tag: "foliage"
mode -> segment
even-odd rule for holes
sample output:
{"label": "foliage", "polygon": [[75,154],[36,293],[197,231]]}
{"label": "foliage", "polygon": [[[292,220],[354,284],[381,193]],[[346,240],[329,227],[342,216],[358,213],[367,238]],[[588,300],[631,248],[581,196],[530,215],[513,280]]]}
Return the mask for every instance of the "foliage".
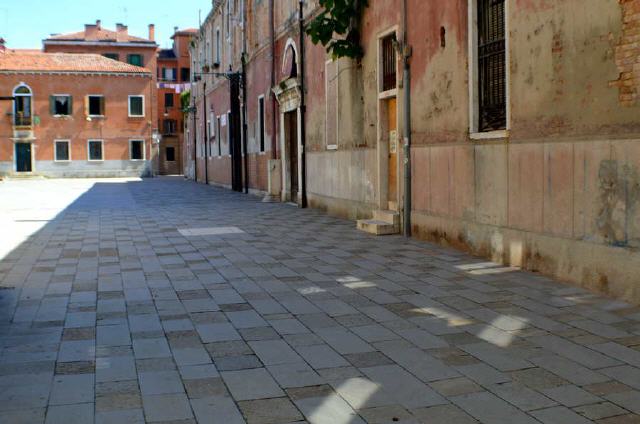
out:
{"label": "foliage", "polygon": [[368,4],[368,0],[319,0],[319,4],[323,9],[321,13],[311,21],[307,27],[306,31],[314,44],[322,44],[330,55],[335,59],[342,57],[349,57],[354,59],[358,59],[362,57],[364,52],[360,44],[360,22],[363,10]]}
{"label": "foliage", "polygon": [[187,91],[184,91],[180,94],[181,104],[183,112],[187,112],[190,106],[191,100],[191,91],[189,90],[185,90]]}

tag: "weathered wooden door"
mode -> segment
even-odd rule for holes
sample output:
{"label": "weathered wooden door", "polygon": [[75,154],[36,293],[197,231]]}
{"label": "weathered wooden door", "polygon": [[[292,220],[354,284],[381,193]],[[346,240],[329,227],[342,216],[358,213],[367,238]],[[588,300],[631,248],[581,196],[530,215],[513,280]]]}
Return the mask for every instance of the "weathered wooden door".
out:
{"label": "weathered wooden door", "polygon": [[31,151],[31,143],[15,143],[16,163],[16,172],[32,172]]}
{"label": "weathered wooden door", "polygon": [[391,98],[387,100],[387,112],[388,144],[388,206],[389,210],[398,211],[398,195],[397,191],[398,181],[398,148],[396,98]]}

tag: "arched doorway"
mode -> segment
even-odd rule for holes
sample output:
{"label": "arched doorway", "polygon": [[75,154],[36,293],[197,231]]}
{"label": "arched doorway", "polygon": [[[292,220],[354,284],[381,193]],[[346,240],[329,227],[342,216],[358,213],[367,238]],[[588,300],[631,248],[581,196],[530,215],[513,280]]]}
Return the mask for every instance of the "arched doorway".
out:
{"label": "arched doorway", "polygon": [[[26,84],[22,83],[13,89],[13,94],[14,98],[13,117],[14,134],[19,134],[26,129],[29,135],[33,122],[32,115],[33,117],[32,109],[33,105],[32,96],[32,90]],[[15,143],[15,149],[14,153],[15,161],[15,172],[33,172],[32,159],[33,150],[30,136],[21,141],[19,136]]]}

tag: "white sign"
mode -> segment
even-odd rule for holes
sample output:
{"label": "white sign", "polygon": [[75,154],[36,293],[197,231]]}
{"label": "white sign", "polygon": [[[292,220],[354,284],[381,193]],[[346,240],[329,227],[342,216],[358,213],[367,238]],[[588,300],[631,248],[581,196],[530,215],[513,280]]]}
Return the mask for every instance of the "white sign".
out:
{"label": "white sign", "polygon": [[227,118],[226,114],[222,115],[221,116],[221,126],[224,127],[227,125]]}

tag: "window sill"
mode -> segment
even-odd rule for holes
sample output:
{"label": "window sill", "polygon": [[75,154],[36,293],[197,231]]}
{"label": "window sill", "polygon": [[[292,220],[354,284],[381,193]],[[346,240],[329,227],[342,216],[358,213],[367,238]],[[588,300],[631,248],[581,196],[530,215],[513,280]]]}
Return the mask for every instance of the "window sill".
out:
{"label": "window sill", "polygon": [[266,151],[262,151],[258,152],[259,157],[260,156],[262,156],[266,155]]}
{"label": "window sill", "polygon": [[395,88],[388,90],[379,92],[378,97],[380,99],[385,99],[395,97],[397,97],[398,89],[396,88]]}
{"label": "window sill", "polygon": [[105,115],[87,115],[88,118],[95,119],[104,119],[105,117]]}
{"label": "window sill", "polygon": [[470,133],[470,138],[473,140],[489,140],[504,139],[509,137],[509,130],[495,130],[497,131],[480,132]]}
{"label": "window sill", "polygon": [[97,160],[95,159],[91,160],[93,159],[88,159],[88,162],[93,163],[103,163],[104,161],[104,159],[97,159]]}
{"label": "window sill", "polygon": [[144,159],[130,159],[131,162],[143,162],[146,160]]}
{"label": "window sill", "polygon": [[143,118],[146,116],[144,115],[128,115],[128,118],[138,119]]}
{"label": "window sill", "polygon": [[63,164],[67,164],[71,162],[70,158],[69,160],[54,160],[54,163]]}
{"label": "window sill", "polygon": [[338,149],[338,145],[327,145],[326,148],[326,150],[331,151],[337,151]]}
{"label": "window sill", "polygon": [[53,117],[56,118],[70,118],[73,116],[70,114],[54,114]]}

